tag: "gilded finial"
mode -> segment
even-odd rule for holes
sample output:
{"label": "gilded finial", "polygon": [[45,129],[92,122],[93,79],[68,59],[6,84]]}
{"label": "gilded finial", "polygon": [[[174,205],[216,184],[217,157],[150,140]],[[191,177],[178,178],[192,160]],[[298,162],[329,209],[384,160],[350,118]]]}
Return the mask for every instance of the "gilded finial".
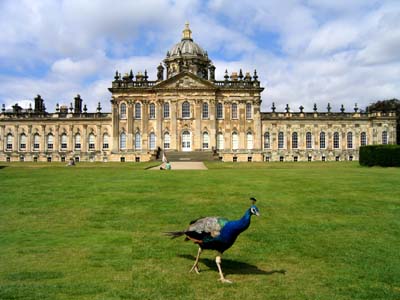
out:
{"label": "gilded finial", "polygon": [[185,25],[185,29],[183,31],[183,35],[182,40],[192,40],[191,32],[192,34],[192,32],[189,27],[189,22],[186,22]]}

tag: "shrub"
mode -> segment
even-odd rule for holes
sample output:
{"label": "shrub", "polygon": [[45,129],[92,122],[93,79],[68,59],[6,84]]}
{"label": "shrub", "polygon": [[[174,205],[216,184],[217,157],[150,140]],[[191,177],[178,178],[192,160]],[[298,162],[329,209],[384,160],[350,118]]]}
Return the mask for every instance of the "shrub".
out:
{"label": "shrub", "polygon": [[393,166],[400,166],[400,145],[369,145],[367,146],[361,146],[360,149],[359,161],[360,165],[369,166],[382,166],[386,167]]}

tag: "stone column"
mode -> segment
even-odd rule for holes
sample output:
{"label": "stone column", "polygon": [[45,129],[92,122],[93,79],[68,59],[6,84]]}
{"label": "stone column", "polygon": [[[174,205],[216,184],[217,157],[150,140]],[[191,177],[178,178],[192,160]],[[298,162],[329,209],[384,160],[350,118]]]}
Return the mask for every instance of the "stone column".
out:
{"label": "stone column", "polygon": [[6,138],[4,133],[5,127],[4,125],[0,125],[0,149],[3,151],[7,150],[5,149],[6,145],[5,140]]}
{"label": "stone column", "polygon": [[74,142],[74,138],[73,125],[69,125],[68,140],[67,151],[74,152],[75,148]]}
{"label": "stone column", "polygon": [[47,137],[45,129],[46,127],[45,125],[41,125],[42,132],[42,136],[40,148],[40,152],[43,153],[47,151]]}
{"label": "stone column", "polygon": [[14,125],[14,139],[13,152],[19,152],[19,125]]}
{"label": "stone column", "polygon": [[239,142],[239,149],[247,149],[247,145],[246,141],[247,135],[247,129],[246,122],[247,124],[246,113],[246,102],[245,100],[241,100],[240,102],[239,100],[238,111],[239,120],[240,120],[238,128]]}
{"label": "stone column", "polygon": [[101,125],[97,125],[96,128],[96,143],[95,148],[96,146],[96,151],[102,151],[102,140]]}
{"label": "stone column", "polygon": [[59,135],[60,126],[58,125],[55,126],[54,139],[53,152],[59,152],[60,148],[60,133]]}
{"label": "stone column", "polygon": [[27,142],[26,147],[26,152],[28,153],[32,152],[32,125],[28,125],[28,129],[26,141]]}
{"label": "stone column", "polygon": [[262,127],[261,120],[260,107],[261,101],[262,100],[258,99],[254,106],[253,110],[254,130],[253,145],[253,149],[262,151]]}
{"label": "stone column", "polygon": [[215,109],[216,101],[217,100],[213,99],[209,101],[209,122],[210,126],[209,131],[209,148],[212,149],[216,149],[217,129],[216,121],[215,116]]}
{"label": "stone column", "polygon": [[178,109],[178,102],[176,101],[171,101],[170,104],[170,118],[171,122],[170,135],[171,143],[170,148],[172,149],[179,150],[178,140],[179,142],[177,127]]}
{"label": "stone column", "polygon": [[157,101],[156,102],[156,142],[157,142],[156,146],[161,148],[162,150],[164,145],[163,144],[164,138],[162,128],[162,111],[163,101],[159,100]]}
{"label": "stone column", "polygon": [[134,138],[134,131],[133,112],[133,101],[129,100],[128,102],[127,100],[127,127],[126,131],[127,137],[127,149],[129,150],[133,150],[134,148],[134,142],[133,144]]}
{"label": "stone column", "polygon": [[111,100],[112,106],[112,130],[113,128],[112,134],[112,138],[111,136],[112,142],[112,146],[111,148],[113,153],[119,152],[119,114],[118,107],[116,101],[117,100]]}
{"label": "stone column", "polygon": [[194,132],[192,139],[193,141],[192,150],[201,150],[202,148],[201,142],[202,138],[201,131],[201,105],[202,101],[200,100],[195,100],[194,113]]}
{"label": "stone column", "polygon": [[88,139],[87,124],[84,124],[83,127],[83,129],[81,137],[81,152],[85,154],[86,155],[88,151]]}
{"label": "stone column", "polygon": [[148,120],[148,100],[143,100],[142,103],[142,110],[141,114],[142,126],[142,149],[148,151],[149,149],[149,143]]}

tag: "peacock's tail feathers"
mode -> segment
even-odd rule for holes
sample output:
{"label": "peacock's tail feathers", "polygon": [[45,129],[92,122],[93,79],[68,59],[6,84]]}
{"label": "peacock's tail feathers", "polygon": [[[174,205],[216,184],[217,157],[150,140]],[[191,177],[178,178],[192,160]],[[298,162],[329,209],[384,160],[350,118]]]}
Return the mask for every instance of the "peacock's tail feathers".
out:
{"label": "peacock's tail feathers", "polygon": [[164,234],[171,237],[171,239],[174,239],[181,236],[185,234],[185,232],[183,231],[178,231],[174,232],[164,232]]}

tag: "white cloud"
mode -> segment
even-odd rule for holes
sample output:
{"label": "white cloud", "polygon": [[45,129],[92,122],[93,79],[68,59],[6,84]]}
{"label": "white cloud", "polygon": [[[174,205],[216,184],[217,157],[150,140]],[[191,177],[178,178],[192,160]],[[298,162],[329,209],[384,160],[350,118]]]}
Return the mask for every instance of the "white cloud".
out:
{"label": "white cloud", "polygon": [[0,3],[0,89],[0,101],[9,105],[23,99],[33,99],[36,94],[42,94],[49,111],[53,111],[56,103],[68,104],[76,94],[80,93],[90,111],[94,111],[100,100],[104,110],[109,110],[110,94],[108,90],[116,69],[123,74],[133,68],[133,73],[147,69],[150,79],[155,79],[157,66],[164,57],[167,50],[180,40],[184,22],[190,21],[194,40],[207,51],[217,67],[216,78],[222,80],[226,69],[231,72],[240,70],[252,72],[257,69],[259,78],[266,89],[262,96],[264,110],[270,110],[272,100],[282,111],[287,102],[294,111],[301,105],[311,110],[314,102],[318,102],[318,109],[325,110],[328,100],[337,110],[343,102],[348,112],[356,102],[362,107],[377,99],[400,97],[400,28],[400,3],[396,1],[361,0],[347,1],[310,0],[305,2],[293,0],[253,1],[234,1],[220,0],[205,2],[199,0],[181,1],[144,0],[115,2],[108,0],[86,1],[23,0],[19,2],[5,0]]}

